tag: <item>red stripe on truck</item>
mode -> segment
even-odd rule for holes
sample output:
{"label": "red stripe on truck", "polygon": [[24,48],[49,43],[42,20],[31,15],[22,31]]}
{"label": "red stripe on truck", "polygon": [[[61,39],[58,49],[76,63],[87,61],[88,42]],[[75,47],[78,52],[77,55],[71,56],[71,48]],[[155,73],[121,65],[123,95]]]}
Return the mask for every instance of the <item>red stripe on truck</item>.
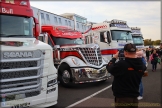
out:
{"label": "red stripe on truck", "polygon": [[119,51],[116,49],[107,49],[105,50],[101,50],[101,54],[104,55],[110,55],[115,54]]}

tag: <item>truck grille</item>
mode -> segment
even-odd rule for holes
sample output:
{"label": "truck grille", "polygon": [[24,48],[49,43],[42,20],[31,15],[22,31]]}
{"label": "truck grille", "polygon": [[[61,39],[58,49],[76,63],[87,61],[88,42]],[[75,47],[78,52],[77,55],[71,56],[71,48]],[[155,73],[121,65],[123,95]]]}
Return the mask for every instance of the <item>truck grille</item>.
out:
{"label": "truck grille", "polygon": [[0,81],[0,86],[1,84],[0,89],[6,89],[20,87],[27,86],[36,85],[40,83],[40,79],[31,79],[29,80],[15,81],[7,82],[1,83]]}
{"label": "truck grille", "polygon": [[3,85],[18,84],[20,83],[21,84],[28,82],[33,82],[38,80],[36,79],[30,79],[28,80],[17,81],[5,82],[0,82],[1,87]]}
{"label": "truck grille", "polygon": [[[4,58],[3,55],[5,52],[1,52],[1,58],[2,58],[0,62],[0,101],[1,103],[5,97],[5,101],[9,101],[14,100],[17,98],[16,95],[21,94],[23,94],[23,96],[21,99],[34,96],[39,95],[41,90],[41,77],[43,73],[43,58],[44,56],[41,50],[37,50],[33,51],[29,51],[33,53],[32,57],[24,58],[23,57],[19,58]],[[11,52],[6,52],[8,53],[10,53]]]}
{"label": "truck grille", "polygon": [[87,61],[88,62],[93,65],[100,66],[102,63],[102,58],[100,50],[100,48],[95,49],[93,48],[80,48],[80,50],[83,55]]}
{"label": "truck grille", "polygon": [[23,71],[8,72],[4,72],[2,73],[1,71],[0,75],[0,79],[4,79],[17,78],[25,77],[36,76],[38,74],[38,70],[25,70]]}
{"label": "truck grille", "polygon": [[[28,97],[36,96],[40,94],[40,91],[31,91],[33,92],[29,92],[25,93],[25,96]],[[15,100],[15,95],[9,95],[5,97],[5,101],[10,101]],[[3,97],[0,97],[0,102],[3,102]]]}
{"label": "truck grille", "polygon": [[6,62],[0,63],[0,69],[8,69],[21,68],[35,67],[37,66],[37,61],[22,61],[18,62],[16,61],[14,62]]}

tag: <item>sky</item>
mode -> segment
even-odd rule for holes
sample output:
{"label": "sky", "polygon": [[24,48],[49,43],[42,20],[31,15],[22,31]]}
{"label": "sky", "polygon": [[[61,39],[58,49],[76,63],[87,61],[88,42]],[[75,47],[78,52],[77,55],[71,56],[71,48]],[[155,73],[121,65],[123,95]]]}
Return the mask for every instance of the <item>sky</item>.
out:
{"label": "sky", "polygon": [[143,35],[144,39],[161,40],[161,5],[160,1],[30,1],[31,6],[56,14],[61,15],[59,14],[68,13],[74,13],[84,17],[89,21],[99,23],[104,21],[107,20],[117,19],[127,21],[128,26],[131,27],[137,27],[141,28],[141,31]]}

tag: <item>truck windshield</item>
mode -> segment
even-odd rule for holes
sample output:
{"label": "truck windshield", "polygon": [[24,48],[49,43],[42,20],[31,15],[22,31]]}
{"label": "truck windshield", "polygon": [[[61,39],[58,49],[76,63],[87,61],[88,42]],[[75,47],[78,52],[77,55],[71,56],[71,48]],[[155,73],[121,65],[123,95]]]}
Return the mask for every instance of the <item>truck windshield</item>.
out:
{"label": "truck windshield", "polygon": [[53,39],[55,44],[58,45],[79,45],[83,44],[83,40],[79,38],[74,39],[62,38],[57,38],[52,36],[52,40]]}
{"label": "truck windshield", "polygon": [[32,32],[33,26],[33,19],[31,18],[17,16],[1,15],[0,16],[0,37],[19,37],[26,38],[33,37],[33,30]]}
{"label": "truck windshield", "polygon": [[111,30],[112,40],[132,40],[132,36],[130,31],[114,30]]}
{"label": "truck windshield", "polygon": [[133,42],[134,44],[143,45],[144,44],[143,39],[141,36],[133,36],[132,39],[133,37]]}

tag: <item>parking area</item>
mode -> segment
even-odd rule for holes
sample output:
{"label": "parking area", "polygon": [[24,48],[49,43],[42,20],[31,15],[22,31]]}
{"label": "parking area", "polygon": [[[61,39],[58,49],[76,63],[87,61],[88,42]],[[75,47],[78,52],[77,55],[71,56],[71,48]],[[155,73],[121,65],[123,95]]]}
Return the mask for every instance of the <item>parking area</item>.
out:
{"label": "parking area", "polygon": [[[60,85],[59,86],[59,91],[58,104],[51,108],[68,107],[76,107],[80,108],[85,107],[113,107],[114,105],[114,98],[113,93],[111,87],[113,77],[105,82],[94,83],[77,85],[75,87],[71,88],[65,88]],[[149,64],[148,68],[149,76],[145,77],[143,77],[144,95],[142,100],[139,101],[139,108],[146,107],[154,108],[157,107],[161,107],[161,69],[161,65],[158,64],[158,68],[156,72],[152,72],[151,69],[151,64]]]}

